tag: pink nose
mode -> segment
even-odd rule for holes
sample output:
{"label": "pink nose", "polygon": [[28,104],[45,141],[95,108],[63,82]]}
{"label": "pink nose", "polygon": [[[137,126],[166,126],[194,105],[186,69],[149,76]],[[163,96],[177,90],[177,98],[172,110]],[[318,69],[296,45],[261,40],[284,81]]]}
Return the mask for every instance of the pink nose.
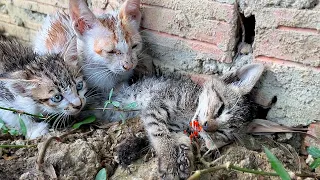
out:
{"label": "pink nose", "polygon": [[128,71],[131,69],[132,69],[133,65],[131,64],[125,64],[124,63],[123,68]]}

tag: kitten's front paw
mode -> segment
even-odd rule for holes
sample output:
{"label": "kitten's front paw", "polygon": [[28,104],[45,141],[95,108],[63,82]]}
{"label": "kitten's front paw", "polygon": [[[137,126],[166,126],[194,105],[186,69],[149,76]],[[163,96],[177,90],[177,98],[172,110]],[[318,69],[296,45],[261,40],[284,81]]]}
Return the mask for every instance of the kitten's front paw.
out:
{"label": "kitten's front paw", "polygon": [[193,154],[191,148],[186,145],[182,144],[178,147],[178,152],[177,163],[178,167],[179,177],[185,179],[189,177],[191,173],[193,166]]}
{"label": "kitten's front paw", "polygon": [[186,145],[182,144],[176,148],[176,158],[159,157],[159,170],[161,179],[169,180],[176,179],[186,179],[190,176],[193,166],[193,156],[191,148]]}

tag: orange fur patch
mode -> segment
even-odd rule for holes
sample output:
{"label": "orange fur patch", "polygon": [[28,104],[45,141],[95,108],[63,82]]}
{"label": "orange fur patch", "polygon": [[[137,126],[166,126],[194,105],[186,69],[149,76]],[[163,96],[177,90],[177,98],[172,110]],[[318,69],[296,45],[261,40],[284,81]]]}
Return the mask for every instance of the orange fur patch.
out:
{"label": "orange fur patch", "polygon": [[66,33],[65,29],[60,21],[57,21],[52,24],[51,28],[48,33],[49,38],[46,39],[46,43],[45,44],[47,49],[51,50],[55,47],[57,46],[59,47],[64,46],[64,45],[67,41]]}

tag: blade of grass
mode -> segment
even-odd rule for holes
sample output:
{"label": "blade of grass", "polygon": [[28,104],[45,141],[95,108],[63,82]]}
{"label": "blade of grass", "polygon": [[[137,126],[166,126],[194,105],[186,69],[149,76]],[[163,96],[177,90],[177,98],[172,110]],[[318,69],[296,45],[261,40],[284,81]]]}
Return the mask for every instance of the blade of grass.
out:
{"label": "blade of grass", "polygon": [[18,116],[19,118],[20,130],[23,136],[26,136],[27,134],[27,129],[25,124],[20,115]]}
{"label": "blade of grass", "polygon": [[111,98],[113,94],[113,88],[112,88],[109,93],[109,99],[108,99],[111,103]]}
{"label": "blade of grass", "polygon": [[72,127],[74,129],[78,129],[81,125],[88,124],[89,124],[95,121],[96,119],[96,117],[94,116],[89,116],[89,117],[82,121],[74,124]]}
{"label": "blade of grass", "polygon": [[311,146],[307,148],[307,152],[314,158],[319,158],[320,156],[320,149],[316,147],[312,146]]}
{"label": "blade of grass", "polygon": [[276,158],[277,157],[273,155],[270,150],[265,147],[264,146],[264,150],[270,163],[271,163],[271,167],[275,170],[282,180],[291,180],[290,176],[283,166],[281,162]]}
{"label": "blade of grass", "polygon": [[37,147],[37,145],[0,145],[0,148],[32,148]]}
{"label": "blade of grass", "polygon": [[316,158],[310,166],[310,168],[315,169],[320,166],[320,158],[317,158],[317,160]]}
{"label": "blade of grass", "polygon": [[103,168],[100,170],[99,171],[96,176],[95,179],[96,180],[106,180],[107,178],[107,173],[105,168]]}

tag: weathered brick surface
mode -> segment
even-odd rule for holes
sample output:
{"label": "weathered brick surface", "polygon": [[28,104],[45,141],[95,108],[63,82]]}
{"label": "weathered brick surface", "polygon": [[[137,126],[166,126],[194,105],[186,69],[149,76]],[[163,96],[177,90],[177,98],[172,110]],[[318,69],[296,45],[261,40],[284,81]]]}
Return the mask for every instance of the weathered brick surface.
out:
{"label": "weathered brick surface", "polygon": [[272,57],[284,60],[291,61],[313,66],[320,66],[320,11],[304,10],[298,10],[279,8],[265,8],[256,13],[256,33],[254,47],[254,53],[256,57],[263,56]]}
{"label": "weathered brick surface", "polygon": [[[214,60],[230,63],[232,61],[233,53],[236,44],[237,18],[233,5],[225,4],[212,1],[190,1],[186,0],[172,1],[171,0],[165,1],[144,0],[142,6],[143,20],[141,25],[143,28],[168,34],[168,36],[173,34],[172,38],[177,38],[174,36],[178,36],[184,39],[181,43],[187,46],[191,47],[191,51],[194,52],[199,51],[199,55],[205,53],[209,55],[207,58],[215,58]],[[165,60],[163,57],[157,56],[157,58]],[[184,51],[184,49],[175,49],[173,50]],[[194,40],[194,42],[188,41],[190,40]],[[154,42],[155,46],[158,42]],[[204,42],[200,46],[200,42]],[[183,52],[188,54],[188,51]],[[216,7],[214,8],[207,8],[209,7]]]}
{"label": "weathered brick surface", "polygon": [[268,114],[268,119],[290,126],[302,124],[306,125],[314,121],[318,121],[320,116],[318,109],[320,108],[319,80],[320,76],[320,12],[319,10],[301,10],[285,8],[275,8],[265,7],[255,11],[254,13],[256,20],[255,37],[253,51],[256,62],[262,62],[266,64],[267,70],[259,86],[259,96],[270,100],[273,96],[277,96],[278,101]]}
{"label": "weathered brick surface", "polygon": [[319,109],[320,107],[320,93],[319,89],[320,79],[320,68],[313,67],[309,67],[299,63],[281,60],[276,58],[264,57],[257,57],[254,62],[260,62],[266,65],[267,69],[258,86],[259,90],[257,98],[262,97],[269,100],[276,95],[278,101],[269,112],[267,118],[273,121],[290,126],[307,125],[314,121],[319,121],[320,113]]}

